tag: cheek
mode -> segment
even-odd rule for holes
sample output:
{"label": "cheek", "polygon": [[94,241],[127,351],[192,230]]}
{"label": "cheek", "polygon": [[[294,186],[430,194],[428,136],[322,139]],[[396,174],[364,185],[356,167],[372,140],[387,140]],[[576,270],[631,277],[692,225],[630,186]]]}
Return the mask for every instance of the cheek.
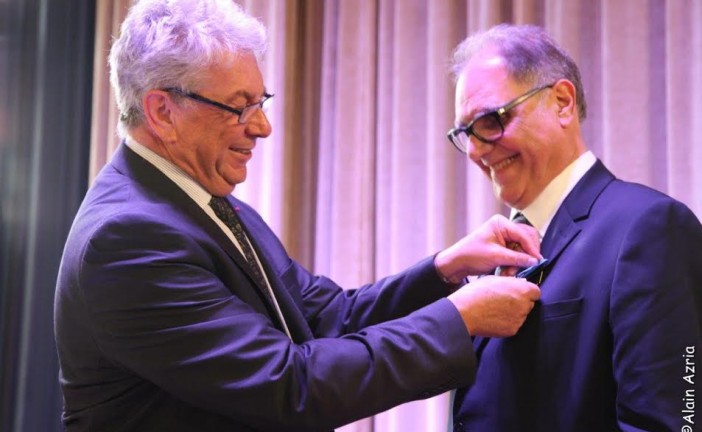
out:
{"label": "cheek", "polygon": [[540,160],[539,156],[539,152],[533,147],[530,146],[523,149],[520,154],[522,159],[522,163],[526,171],[534,173],[539,171]]}
{"label": "cheek", "polygon": [[535,193],[540,193],[560,172],[564,167],[558,161],[558,148],[552,147],[559,144],[548,143],[547,141],[538,141],[534,140],[532,143],[522,154],[523,158],[525,179],[525,187],[531,189]]}
{"label": "cheek", "polygon": [[512,143],[516,150],[520,153],[524,165],[531,172],[535,173],[541,170],[550,152],[548,141],[547,131],[539,126],[533,127],[526,123],[520,130],[519,139]]}
{"label": "cheek", "polygon": [[523,189],[528,190],[534,188],[538,188],[542,183],[545,176],[545,171],[544,169],[546,165],[543,153],[535,146],[531,146],[523,150],[521,154],[522,162],[522,177]]}
{"label": "cheek", "polygon": [[219,134],[212,130],[202,130],[194,144],[192,151],[196,156],[199,169],[209,177],[216,176],[217,174],[227,162],[228,157],[227,153],[226,141]]}
{"label": "cheek", "polygon": [[522,151],[525,154],[531,169],[534,173],[543,173],[547,168],[553,156],[559,153],[562,143],[554,141],[557,132],[551,129],[550,119],[538,117],[537,123],[531,123],[525,127],[524,132],[525,137]]}

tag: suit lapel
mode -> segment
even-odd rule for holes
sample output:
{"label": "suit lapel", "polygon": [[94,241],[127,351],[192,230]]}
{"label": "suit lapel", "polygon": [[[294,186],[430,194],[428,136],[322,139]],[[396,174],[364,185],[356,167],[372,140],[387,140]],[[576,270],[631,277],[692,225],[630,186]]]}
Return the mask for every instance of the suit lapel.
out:
{"label": "suit lapel", "polygon": [[541,254],[552,261],[547,265],[551,266],[558,258],[561,253],[565,248],[576,236],[580,231],[580,229],[567,212],[563,212],[559,211],[554,217],[542,241],[541,248]]}
{"label": "suit lapel", "polygon": [[[262,301],[269,305],[269,310],[274,311],[274,305],[270,305],[264,292],[265,287],[261,287],[256,281],[245,258],[215,221],[211,218],[174,182],[154,166],[136,153],[123,143],[114,154],[111,163],[118,171],[130,177],[140,184],[145,185],[164,200],[173,203],[175,207],[186,213],[193,221],[198,226],[205,230],[210,237],[227,253],[234,262],[248,277],[252,285],[259,290]],[[230,197],[230,203],[235,207]],[[277,315],[273,312],[272,317]]]}
{"label": "suit lapel", "polygon": [[[257,222],[251,218],[247,212],[240,212],[239,215],[242,226],[257,256],[258,256],[271,288],[280,308],[292,337],[295,342],[299,343],[313,339],[314,337],[300,309],[288,292],[282,281],[275,270],[271,266],[273,260],[268,254],[266,249],[260,243],[260,236],[250,234],[256,231]],[[231,198],[230,203],[236,208],[237,203],[235,198]]]}
{"label": "suit lapel", "polygon": [[543,256],[550,259],[552,266],[563,251],[578,234],[581,230],[580,223],[588,218],[592,207],[597,198],[604,189],[615,178],[599,160],[585,174],[566,198],[554,216],[542,241],[541,252]]}
{"label": "suit lapel", "polygon": [[[274,296],[293,341],[300,343],[314,338],[301,312],[287,291],[277,273],[271,266],[273,260],[268,255],[265,248],[260,244],[260,236],[251,234],[256,232],[256,223],[248,212],[239,210],[238,200],[232,196],[228,196],[229,203],[237,213],[243,230],[260,263]],[[263,295],[266,302],[269,303],[268,298],[263,291],[267,291],[269,287],[259,285],[251,273],[248,263],[235,247],[236,257],[243,261],[243,267],[251,280],[259,289]],[[272,316],[278,317],[274,304],[269,304]],[[231,245],[231,241],[227,238],[227,242]]]}

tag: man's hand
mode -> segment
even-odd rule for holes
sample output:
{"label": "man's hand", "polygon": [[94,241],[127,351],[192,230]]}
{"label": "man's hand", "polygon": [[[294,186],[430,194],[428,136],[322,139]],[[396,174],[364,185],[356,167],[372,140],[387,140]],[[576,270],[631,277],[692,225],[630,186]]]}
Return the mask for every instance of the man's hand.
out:
{"label": "man's hand", "polygon": [[[542,258],[539,251],[540,243],[538,231],[529,225],[515,223],[500,215],[494,215],[477,229],[448,248],[438,253],[435,259],[435,266],[441,275],[451,281],[457,282],[469,275],[476,275],[491,271],[499,266],[527,267],[537,264],[538,260]],[[520,245],[518,249],[514,244]]]}
{"label": "man's hand", "polygon": [[507,337],[515,335],[534,306],[536,300],[540,299],[540,291],[537,286],[523,279],[507,277],[485,276],[466,285],[452,294],[448,298],[457,308],[463,319],[470,334],[474,336],[497,337]]}

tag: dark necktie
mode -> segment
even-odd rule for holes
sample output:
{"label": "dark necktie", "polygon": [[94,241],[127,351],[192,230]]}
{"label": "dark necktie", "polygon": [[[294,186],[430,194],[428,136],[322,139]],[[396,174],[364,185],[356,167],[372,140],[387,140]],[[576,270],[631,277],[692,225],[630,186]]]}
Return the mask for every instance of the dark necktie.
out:
{"label": "dark necktie", "polygon": [[209,204],[219,219],[223,221],[232,232],[240,247],[247,262],[252,275],[256,283],[266,292],[268,297],[272,297],[267,288],[267,284],[250,245],[238,217],[226,198],[213,196]]}
{"label": "dark necktie", "polygon": [[249,267],[250,273],[253,277],[260,290],[265,296],[271,309],[270,312],[277,317],[283,330],[291,337],[287,326],[272,292],[263,275],[262,270],[258,263],[238,217],[226,198],[213,196],[209,204],[219,219],[223,221],[231,231],[239,244]]}
{"label": "dark necktie", "polygon": [[[513,222],[518,223],[525,224],[531,226],[533,226],[521,212],[517,212],[512,219]],[[507,243],[507,247],[513,250],[517,250],[521,251],[522,249],[519,244],[514,242]],[[502,274],[502,266],[498,266],[494,273],[498,276]]]}
{"label": "dark necktie", "polygon": [[525,216],[520,212],[519,212],[515,214],[515,215],[512,219],[513,222],[517,223],[526,224],[530,226],[533,226]]}

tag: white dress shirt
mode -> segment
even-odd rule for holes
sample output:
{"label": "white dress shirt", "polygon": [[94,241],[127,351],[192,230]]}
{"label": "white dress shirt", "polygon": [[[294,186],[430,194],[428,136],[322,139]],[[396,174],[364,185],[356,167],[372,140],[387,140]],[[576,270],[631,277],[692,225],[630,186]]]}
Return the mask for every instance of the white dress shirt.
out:
{"label": "white dress shirt", "polygon": [[[556,212],[570,192],[590,168],[595,164],[597,159],[591,151],[587,151],[581,155],[552,180],[536,198],[533,202],[526,207],[521,212],[538,231],[542,239],[543,238]],[[511,218],[520,210],[511,209]]]}

